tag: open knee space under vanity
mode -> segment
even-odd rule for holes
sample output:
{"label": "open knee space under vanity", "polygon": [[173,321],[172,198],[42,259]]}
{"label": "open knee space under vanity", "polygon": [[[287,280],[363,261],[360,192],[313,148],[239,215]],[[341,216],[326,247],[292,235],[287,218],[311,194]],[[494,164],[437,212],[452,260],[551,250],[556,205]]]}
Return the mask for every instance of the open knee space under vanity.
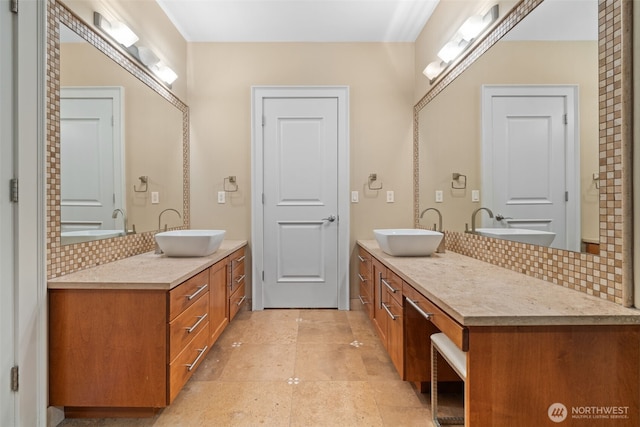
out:
{"label": "open knee space under vanity", "polygon": [[131,417],[152,416],[172,402],[192,375],[245,300],[244,261],[246,241],[224,241],[218,251],[208,257],[174,258],[147,253],[91,268],[54,279],[49,282],[49,405],[64,407],[66,417]]}
{"label": "open knee space under vanity", "polygon": [[[393,257],[383,252],[373,239],[358,242],[360,300],[403,380],[415,382],[424,392],[431,381],[430,335],[441,332],[463,353],[465,364],[464,398],[465,426],[510,427],[518,425],[549,425],[564,416],[575,421],[587,419],[593,425],[614,420],[616,426],[640,426],[640,312],[607,301],[451,252],[424,257]],[[462,381],[446,362],[438,358],[438,381]]]}

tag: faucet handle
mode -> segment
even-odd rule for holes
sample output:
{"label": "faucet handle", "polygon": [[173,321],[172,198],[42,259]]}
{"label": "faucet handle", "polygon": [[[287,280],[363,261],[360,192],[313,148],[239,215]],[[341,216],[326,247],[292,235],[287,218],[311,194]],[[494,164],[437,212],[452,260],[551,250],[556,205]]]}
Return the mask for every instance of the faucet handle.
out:
{"label": "faucet handle", "polygon": [[512,219],[512,217],[507,217],[501,214],[496,214],[495,218],[497,221],[501,221],[507,219]]}

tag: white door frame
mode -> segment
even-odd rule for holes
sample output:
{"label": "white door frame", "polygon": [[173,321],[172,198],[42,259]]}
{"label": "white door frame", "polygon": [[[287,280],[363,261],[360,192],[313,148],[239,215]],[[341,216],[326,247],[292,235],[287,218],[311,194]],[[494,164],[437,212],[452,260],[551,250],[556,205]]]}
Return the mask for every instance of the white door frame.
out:
{"label": "white door frame", "polygon": [[14,252],[16,247],[14,234],[15,214],[15,206],[10,202],[8,182],[15,177],[14,132],[14,114],[13,110],[15,94],[13,87],[16,79],[13,67],[13,17],[8,7],[1,7],[0,12],[0,168],[0,227],[0,349],[0,408],[0,425],[12,426],[16,424],[16,394],[7,386],[10,382],[11,368],[17,363],[15,309],[15,298],[17,290],[14,266]]}
{"label": "white door frame", "polygon": [[263,116],[263,98],[338,98],[338,208],[337,214],[339,219],[338,242],[338,309],[343,310],[349,310],[349,181],[349,88],[345,86],[253,86],[252,91],[252,112],[251,116],[252,142],[251,167],[252,173],[252,229],[251,233],[252,245],[252,310],[264,310],[263,295],[263,279],[262,281],[264,245],[263,234],[264,230],[263,223],[263,142],[262,124]]}
{"label": "white door frame", "polygon": [[14,69],[19,77],[16,87],[17,97],[15,104],[16,125],[15,146],[17,150],[17,175],[20,193],[16,216],[16,236],[18,247],[14,254],[16,258],[17,295],[14,307],[16,311],[17,359],[20,374],[16,406],[16,426],[32,426],[43,427],[47,425],[48,384],[47,363],[47,292],[46,269],[46,185],[45,153],[46,143],[45,135],[46,83],[46,38],[47,34],[46,15],[47,2],[37,1],[21,1],[19,5],[19,13],[13,17],[17,23],[17,47],[14,59]]}
{"label": "white door frame", "polygon": [[566,204],[566,234],[568,250],[580,252],[581,233],[580,208],[581,197],[580,190],[580,142],[579,103],[579,89],[577,85],[482,85],[482,154],[481,171],[482,183],[481,187],[483,204],[489,207],[493,205],[493,192],[490,184],[493,180],[492,146],[489,142],[487,121],[492,97],[497,96],[564,96],[566,100],[567,117],[566,136],[567,143],[566,152],[566,189],[570,196]]}

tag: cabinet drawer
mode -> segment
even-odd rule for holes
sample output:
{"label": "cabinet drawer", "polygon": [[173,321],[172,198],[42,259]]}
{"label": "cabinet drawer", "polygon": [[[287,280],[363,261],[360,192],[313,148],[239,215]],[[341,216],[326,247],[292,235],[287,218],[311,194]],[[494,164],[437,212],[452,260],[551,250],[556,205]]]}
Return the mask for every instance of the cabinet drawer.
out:
{"label": "cabinet drawer", "polygon": [[381,279],[384,292],[385,288],[390,297],[394,299],[398,304],[402,305],[402,296],[403,282],[401,278],[392,271],[387,268]]}
{"label": "cabinet drawer", "polygon": [[372,293],[369,289],[369,286],[365,282],[361,282],[359,288],[359,300],[362,305],[364,310],[368,313],[369,318],[373,318],[373,300]]}
{"label": "cabinet drawer", "polygon": [[237,313],[240,309],[246,298],[245,287],[244,281],[243,281],[229,299],[229,312],[230,320],[234,318]]}
{"label": "cabinet drawer", "polygon": [[[444,333],[463,351],[468,351],[468,330],[450,317],[437,306],[409,285],[405,284],[403,288],[403,293],[406,298],[414,302],[421,310],[429,315],[429,319],[438,329]],[[410,306],[409,301],[406,306]]]}
{"label": "cabinet drawer", "polygon": [[197,301],[174,319],[169,325],[169,361],[172,361],[184,348],[186,344],[202,330],[205,326],[209,324],[209,291],[198,297]]}
{"label": "cabinet drawer", "polygon": [[371,296],[373,293],[373,288],[374,284],[372,278],[372,274],[369,268],[363,274],[363,269],[361,264],[358,276],[358,280],[360,287],[366,289],[367,293]]}
{"label": "cabinet drawer", "polygon": [[199,296],[205,293],[209,288],[208,280],[209,276],[209,270],[207,269],[187,280],[169,292],[169,320],[172,320],[190,306],[195,303]]}
{"label": "cabinet drawer", "polygon": [[184,385],[195,371],[197,367],[204,359],[209,349],[208,342],[209,338],[208,329],[208,321],[205,326],[198,332],[192,341],[188,343],[184,349],[169,366],[169,389],[168,394],[169,400],[169,404],[173,401]]}
{"label": "cabinet drawer", "polygon": [[236,251],[228,257],[229,263],[228,270],[229,274],[228,279],[229,291],[229,295],[231,295],[245,283],[245,261],[244,248]]}
{"label": "cabinet drawer", "polygon": [[366,278],[370,279],[371,275],[371,255],[367,251],[360,247],[358,253],[358,257],[359,273]]}

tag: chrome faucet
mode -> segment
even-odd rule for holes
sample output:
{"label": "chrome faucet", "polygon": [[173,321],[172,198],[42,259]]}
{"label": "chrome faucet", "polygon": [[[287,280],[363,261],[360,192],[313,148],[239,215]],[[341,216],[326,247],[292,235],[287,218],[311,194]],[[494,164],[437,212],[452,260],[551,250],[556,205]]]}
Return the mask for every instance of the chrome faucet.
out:
{"label": "chrome faucet", "polygon": [[422,218],[425,214],[426,212],[430,211],[434,211],[437,213],[438,217],[438,226],[436,231],[443,233],[442,239],[441,240],[436,250],[436,253],[445,253],[445,236],[442,227],[442,220],[443,218],[441,212],[436,208],[432,207],[426,209],[421,212],[419,217]]}
{"label": "chrome faucet", "polygon": [[440,211],[436,208],[431,207],[426,209],[421,212],[419,217],[422,218],[427,211],[431,211],[431,210],[436,212],[438,216],[438,226],[436,231],[442,232],[442,215]]}
{"label": "chrome faucet", "polygon": [[[168,211],[172,211],[176,213],[177,214],[179,218],[181,218],[181,214],[175,209],[171,208],[167,208],[160,213],[158,219],[158,231],[161,231],[161,220],[162,214]],[[165,232],[167,227],[167,226],[165,223]]]}
{"label": "chrome faucet", "polygon": [[125,236],[129,234],[128,229],[127,218],[126,214],[124,210],[117,208],[119,209],[115,209],[112,213],[112,219],[116,219],[119,213],[122,215],[123,219],[123,228],[124,234]]}
{"label": "chrome faucet", "polygon": [[[161,230],[161,218],[163,213],[168,211],[172,211],[176,213],[177,214],[179,218],[181,218],[181,214],[176,209],[170,208],[168,208],[160,212],[158,219],[158,232],[162,231]],[[154,253],[157,254],[162,254],[162,251],[156,240],[155,245],[155,249]],[[165,231],[167,227],[165,223]]]}
{"label": "chrome faucet", "polygon": [[480,207],[482,208],[479,208],[474,211],[473,212],[471,216],[471,233],[475,233],[476,231],[476,217],[479,211],[484,210],[488,213],[489,217],[492,218],[494,217],[493,213],[490,209],[485,207]]}

